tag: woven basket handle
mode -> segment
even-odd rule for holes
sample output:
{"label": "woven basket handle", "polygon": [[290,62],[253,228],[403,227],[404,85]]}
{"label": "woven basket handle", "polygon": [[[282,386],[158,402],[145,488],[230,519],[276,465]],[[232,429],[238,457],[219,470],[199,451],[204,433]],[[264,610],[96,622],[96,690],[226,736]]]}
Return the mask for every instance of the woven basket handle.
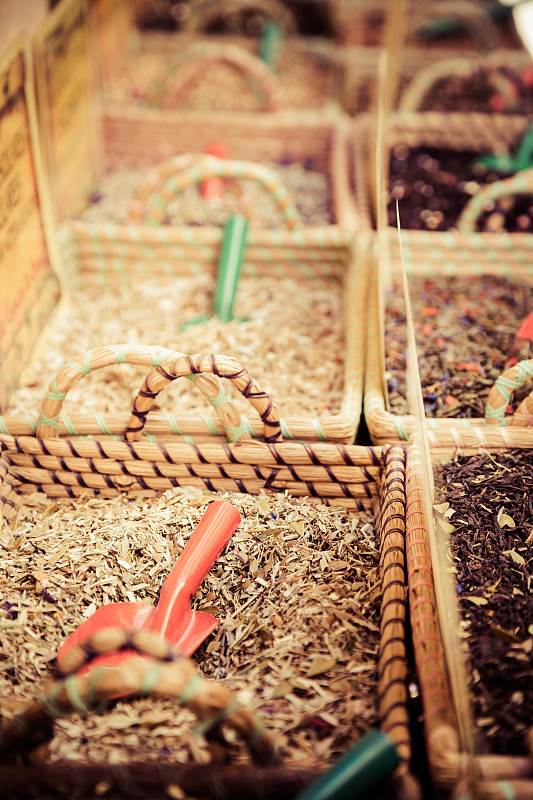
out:
{"label": "woven basket handle", "polygon": [[466,205],[457,222],[457,229],[461,232],[475,232],[479,216],[483,213],[485,206],[488,202],[521,194],[533,194],[533,168],[522,170],[511,177],[494,182],[482,188]]}
{"label": "woven basket handle", "polygon": [[252,87],[260,103],[259,110],[266,111],[273,111],[281,108],[279,79],[268,64],[260,58],[239,45],[227,43],[201,41],[192,43],[181,51],[177,62],[166,67],[164,78],[147,90],[147,101],[156,94],[163,99],[157,102],[168,108],[179,108],[184,98],[195,84],[202,79],[206,72],[214,65],[225,63],[237,69],[247,84]]}
{"label": "woven basket handle", "polygon": [[[485,412],[485,420],[488,425],[503,425],[505,421],[505,412],[511,400],[513,392],[533,379],[533,359],[520,361],[500,375],[490,391]],[[530,393],[522,402],[513,416],[510,425],[518,425],[529,426],[532,420],[530,410],[533,410],[533,398]]]}
{"label": "woven basket handle", "polygon": [[192,12],[182,28],[185,32],[198,34],[206,31],[212,23],[225,12],[255,11],[263,13],[267,17],[279,24],[285,34],[293,34],[297,32],[297,27],[295,17],[291,9],[279,0],[222,0],[208,0],[192,5]]}
{"label": "woven basket handle", "polygon": [[[237,701],[233,693],[221,683],[203,678],[191,661],[177,652],[163,639],[148,630],[132,631],[121,628],[104,628],[94,634],[84,645],[69,652],[70,665],[58,663],[61,678],[48,685],[41,694],[13,719],[6,720],[0,728],[0,763],[10,763],[22,754],[31,754],[44,760],[54,733],[53,726],[56,719],[77,712],[102,711],[103,707],[113,704],[119,698],[152,697],[156,699],[172,698],[190,709],[200,719],[200,729],[207,733],[223,724],[233,728],[245,741],[255,763],[271,764],[278,759],[273,742],[255,715]],[[95,667],[88,671],[82,668],[95,657],[105,657],[124,651],[124,662],[114,666]]]}
{"label": "woven basket handle", "polygon": [[[125,437],[127,441],[134,441],[140,438],[149,412],[158,393],[172,381],[180,377],[193,376],[212,377],[227,378],[251,404],[258,413],[263,423],[265,442],[272,443],[279,441],[282,437],[278,411],[268,394],[259,387],[250,374],[237,360],[231,357],[209,354],[186,355],[171,353],[149,374],[134,401],[132,414],[128,423]],[[221,404],[217,409],[217,413],[232,442],[244,437],[248,438],[240,416],[234,407]]]}
{"label": "woven basket handle", "polygon": [[488,80],[496,92],[501,91],[498,81],[499,69],[510,66],[503,62],[499,64],[490,62],[477,64],[474,68],[470,59],[460,58],[441,59],[426,66],[416,73],[403,92],[398,104],[398,109],[404,111],[418,111],[422,106],[424,100],[431,92],[438,81],[444,80],[454,77],[467,79],[482,67],[486,66],[488,70]]}
{"label": "woven basket handle", "polygon": [[161,225],[165,217],[167,206],[175,194],[181,192],[191,185],[199,183],[206,179],[214,177],[255,180],[271,194],[279,210],[286,227],[290,230],[300,227],[301,223],[298,212],[286,188],[271,168],[252,162],[222,159],[207,155],[198,154],[193,164],[183,167],[182,157],[171,158],[159,164],[139,187],[132,200],[128,214],[128,224],[144,224]]}
{"label": "woven basket handle", "polygon": [[496,47],[497,38],[495,26],[482,6],[474,4],[466,0],[449,0],[440,7],[438,3],[433,3],[428,7],[423,3],[417,10],[414,3],[411,11],[410,30],[409,40],[415,38],[422,26],[433,20],[448,19],[453,19],[461,23],[467,30],[476,46],[481,50],[490,51]]}
{"label": "woven basket handle", "polygon": [[[36,436],[41,439],[58,437],[58,420],[64,400],[68,392],[81,378],[97,369],[122,364],[156,368],[170,355],[174,360],[182,354],[162,347],[131,346],[125,345],[111,345],[97,348],[79,357],[73,359],[61,367],[50,384],[40,407],[40,413],[36,429]],[[220,396],[220,385],[214,376],[203,376],[194,381],[195,386],[210,400]],[[231,398],[223,398],[227,405],[225,412],[228,419],[240,418],[237,411],[232,407]]]}

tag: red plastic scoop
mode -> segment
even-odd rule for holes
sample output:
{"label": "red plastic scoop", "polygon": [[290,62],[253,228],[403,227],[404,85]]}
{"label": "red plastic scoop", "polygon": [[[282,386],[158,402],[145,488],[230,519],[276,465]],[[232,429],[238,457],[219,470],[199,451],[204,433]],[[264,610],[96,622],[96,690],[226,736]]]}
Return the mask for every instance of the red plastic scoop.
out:
{"label": "red plastic scoop", "polygon": [[[224,190],[224,184],[223,179],[217,176],[213,176],[202,180],[200,189],[203,199],[209,199],[222,197]],[[205,153],[223,159],[227,158],[227,150],[223,142],[217,140],[213,140],[206,146]]]}
{"label": "red plastic scoop", "polygon": [[516,338],[529,340],[533,342],[533,313],[530,313],[521,323],[516,334]]}
{"label": "red plastic scoop", "polygon": [[[190,600],[231,537],[240,521],[240,516],[236,508],[227,501],[215,501],[208,508],[183,550],[177,562],[162,586],[158,606],[142,602],[131,602],[111,604],[100,607],[70,635],[58,651],[58,656],[67,654],[73,647],[85,643],[96,631],[110,627],[119,627],[129,630],[147,629],[158,634],[186,656],[190,656],[218,624],[215,617],[204,612],[193,611],[190,607]],[[135,654],[133,650],[98,657],[83,671],[99,666],[114,666]]]}

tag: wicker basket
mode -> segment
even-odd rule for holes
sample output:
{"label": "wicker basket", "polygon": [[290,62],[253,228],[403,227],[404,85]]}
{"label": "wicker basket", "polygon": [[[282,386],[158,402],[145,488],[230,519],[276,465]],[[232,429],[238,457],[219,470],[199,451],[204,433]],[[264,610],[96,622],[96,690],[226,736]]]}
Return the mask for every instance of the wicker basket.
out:
{"label": "wicker basket", "polygon": [[[249,230],[242,269],[242,276],[291,277],[308,285],[310,281],[328,288],[344,287],[345,328],[344,345],[344,386],[342,406],[334,416],[319,420],[296,418],[284,422],[284,435],[289,437],[348,443],[353,442],[358,428],[362,405],[362,385],[365,320],[364,297],[367,274],[365,241],[369,238],[363,231],[355,248],[353,234],[336,226],[325,228],[301,228],[290,199],[271,171],[259,165],[200,156],[191,163],[176,177],[171,170],[170,190],[166,170],[160,168],[161,190],[144,209],[153,224],[138,224],[137,215],[144,204],[132,203],[132,214],[136,221],[129,225],[90,225],[79,222],[66,223],[60,232],[60,237],[65,287],[99,287],[111,291],[125,284],[132,284],[139,278],[164,285],[179,276],[212,276],[214,288],[218,260],[223,234],[223,228],[174,228],[155,224],[161,212],[160,198],[167,198],[180,179],[183,186],[213,173],[211,167],[214,161],[217,174],[249,175],[263,182],[272,191],[286,224],[286,230]],[[185,434],[209,433],[209,427],[199,420],[191,428],[189,422],[177,420],[177,428]]]}
{"label": "wicker basket", "polygon": [[229,159],[243,160],[261,163],[273,163],[281,159],[302,164],[310,163],[329,177],[332,209],[335,225],[353,229],[369,228],[368,210],[364,193],[358,185],[358,176],[363,174],[358,132],[353,138],[347,119],[322,114],[319,120],[314,112],[268,112],[261,114],[232,112],[209,115],[192,111],[167,111],[118,106],[107,106],[101,120],[104,143],[104,166],[107,171],[125,168],[146,169],[174,156],[186,153],[202,154],[213,140],[223,141]]}
{"label": "wicker basket", "polygon": [[[461,745],[459,732],[460,728],[449,679],[451,665],[447,663],[444,643],[439,625],[439,614],[445,614],[446,610],[439,607],[434,581],[434,571],[443,567],[433,562],[424,503],[424,469],[417,444],[408,446],[405,479],[406,501],[406,525],[405,540],[407,567],[410,625],[422,705],[426,747],[430,772],[434,787],[439,796],[450,797],[468,796],[472,790],[470,780],[474,778],[475,796],[483,800],[502,800],[509,797],[525,800],[533,795],[533,760],[529,757],[498,755],[470,755]],[[440,448],[432,451],[432,460],[440,460],[447,457]]]}
{"label": "wicker basket", "polygon": [[[216,109],[245,110],[251,106],[256,110],[323,108],[331,105],[339,107],[342,72],[342,65],[336,44],[323,36],[301,36],[296,34],[297,27],[292,11],[285,3],[268,0],[227,0],[222,3],[206,2],[193,4],[178,32],[164,34],[145,32],[132,39],[126,61],[106,86],[105,95],[110,102],[142,104],[157,108],[200,108],[211,113]],[[238,16],[243,13],[248,14],[256,12],[258,19],[265,18],[275,23],[280,33],[272,41],[272,52],[268,53],[268,41],[261,42],[256,36],[239,34]],[[233,16],[235,32],[224,34],[210,33],[217,20]],[[222,65],[233,68],[219,78],[211,69]],[[210,85],[216,80],[216,90]],[[194,86],[195,95],[189,95]]]}
{"label": "wicker basket", "polygon": [[[379,5],[359,3],[355,0],[342,0],[347,16],[351,13],[353,20],[354,41],[343,52],[344,68],[343,107],[351,114],[369,110],[375,101],[376,83],[380,53],[383,47],[389,51],[390,70],[394,70],[394,86],[391,86],[393,106],[398,106],[405,92],[410,92],[411,83],[415,86],[432,83],[446,73],[439,70],[441,62],[449,68],[464,71],[469,64],[473,71],[479,61],[492,60],[519,68],[528,66],[531,59],[517,35],[504,43],[500,43],[500,33],[497,26],[490,20],[481,5],[464,1],[426,4],[406,3],[405,18],[400,11],[400,4],[389,3],[388,8],[381,8],[382,21],[373,39],[360,39],[360,32],[366,29],[361,22],[362,6],[369,13],[378,14]],[[416,34],[423,25],[431,21],[437,23],[446,17],[462,23],[466,37],[430,40]],[[352,27],[348,18],[345,23],[347,31]],[[404,30],[404,45],[398,40]]]}
{"label": "wicker basket", "polygon": [[[433,110],[431,103],[431,92],[437,84],[451,78],[461,80],[466,87],[479,74],[486,72],[488,81],[496,93],[500,93],[503,100],[508,99],[508,108],[502,108],[501,112],[520,113],[520,101],[509,95],[509,85],[504,73],[519,81],[523,71],[531,66],[531,57],[526,51],[509,49],[505,51],[500,50],[488,56],[479,56],[475,58],[455,57],[429,61],[417,71],[401,91],[397,107],[401,111],[422,111]],[[461,102],[461,112],[467,112],[474,109],[468,105],[469,101],[466,90]]]}
{"label": "wicker basket", "polygon": [[[79,670],[87,656],[132,646],[152,661],[141,659],[133,672],[127,665],[106,670],[91,682],[75,673],[53,686],[0,728],[0,779],[10,797],[24,795],[30,785],[33,791],[55,798],[57,787],[87,796],[104,783],[121,798],[124,790],[145,794],[176,784],[193,796],[250,798],[261,797],[294,797],[320,773],[316,770],[268,763],[272,755],[268,736],[244,707],[240,708],[223,684],[209,688],[200,682],[191,701],[192,711],[216,724],[222,716],[248,740],[254,764],[198,765],[139,762],[118,765],[64,760],[57,763],[35,763],[46,757],[48,741],[53,737],[54,719],[75,710],[89,712],[127,687],[128,695],[176,696],[184,704],[191,693],[183,688],[192,678],[191,665],[183,659],[174,660],[159,639],[137,635],[124,637],[124,632],[111,631],[93,641],[92,647],[75,652],[76,664],[63,671]],[[188,448],[187,459],[189,475],[182,485],[195,485],[192,473],[215,467],[215,473],[225,478],[200,481],[207,489],[232,485],[229,475],[237,461],[252,465],[253,481],[257,482],[263,459],[270,458],[277,473],[288,454],[287,447],[292,448],[291,463],[297,450],[315,472],[320,457],[330,481],[338,468],[324,460],[335,451],[344,471],[350,463],[381,503],[378,529],[382,583],[381,643],[377,702],[383,730],[394,742],[400,762],[394,777],[395,795],[403,800],[420,800],[420,790],[410,768],[411,751],[406,682],[407,662],[405,639],[405,590],[402,521],[406,512],[403,479],[405,452],[403,448],[378,449],[350,446],[285,444],[279,440],[275,408],[244,371],[230,379],[245,386],[251,401],[260,411],[270,442],[242,442],[221,447],[212,443]],[[0,436],[0,509],[6,522],[12,521],[27,492],[44,491],[48,498],[93,493],[103,498],[126,492],[130,497],[141,491],[144,497],[183,482],[177,478],[180,445],[171,442],[136,443],[150,395],[180,371],[178,361],[187,370],[192,367],[188,358],[166,351],[150,357],[161,364],[153,371],[136,402],[131,425],[126,426],[122,442],[103,435],[81,436],[64,435],[60,416],[58,433],[52,426],[63,390],[88,368],[71,361],[52,383],[54,388],[45,399],[35,432]],[[149,364],[150,356],[140,350],[121,357]],[[210,359],[220,374],[228,367],[235,372],[235,364]],[[157,681],[153,682],[153,658],[162,662]],[[233,488],[247,492],[250,481],[238,479]],[[21,431],[28,426],[27,418],[18,422]],[[293,485],[298,468],[289,468]],[[378,797],[388,800],[392,795],[387,791]],[[28,762],[22,770],[18,759]],[[222,456],[224,465],[214,465]],[[276,490],[275,481],[266,490]],[[312,485],[306,480],[307,495]]]}
{"label": "wicker basket", "polygon": [[[402,230],[404,261],[408,275],[463,275],[486,274],[512,276],[531,281],[531,264],[532,241],[529,234],[476,233],[471,223],[487,194],[499,192],[514,194],[528,190],[529,172],[519,174],[516,179],[492,184],[480,193],[465,210],[458,231],[439,232]],[[465,148],[475,146],[482,151],[497,150],[499,145],[507,148],[512,145],[527,126],[527,120],[520,117],[499,115],[463,114],[446,115],[429,112],[415,114],[407,113],[394,115],[391,130],[391,139],[412,146],[422,143],[433,146]],[[517,367],[496,382],[488,399],[486,416],[478,419],[427,419],[431,446],[525,446],[531,435],[527,427],[521,423],[527,413],[523,407],[511,426],[505,424],[504,413],[512,390],[528,381],[527,367]],[[386,409],[379,343],[383,341],[380,326],[380,292],[376,271],[373,270],[370,288],[365,383],[364,412],[372,443],[377,444],[409,439],[414,427],[412,417],[394,415]],[[400,256],[397,230],[389,229],[386,233],[389,266],[392,272],[400,268]]]}

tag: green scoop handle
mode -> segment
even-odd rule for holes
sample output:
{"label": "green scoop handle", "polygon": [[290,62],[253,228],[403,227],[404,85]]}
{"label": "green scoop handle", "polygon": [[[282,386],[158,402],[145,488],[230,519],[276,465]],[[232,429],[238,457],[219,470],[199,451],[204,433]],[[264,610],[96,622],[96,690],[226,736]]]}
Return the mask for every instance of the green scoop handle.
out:
{"label": "green scoop handle", "polygon": [[370,730],[330,768],[305,789],[296,800],[356,800],[391,775],[400,762],[393,742],[388,736],[376,730]]}

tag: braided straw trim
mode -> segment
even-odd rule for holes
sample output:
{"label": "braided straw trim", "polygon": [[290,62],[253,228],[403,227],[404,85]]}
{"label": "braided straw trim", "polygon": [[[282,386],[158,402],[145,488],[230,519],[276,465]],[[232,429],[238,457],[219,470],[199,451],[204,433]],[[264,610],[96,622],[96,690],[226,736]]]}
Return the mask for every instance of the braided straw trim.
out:
{"label": "braided straw trim", "polygon": [[0,533],[2,533],[4,525],[4,521],[10,524],[16,518],[18,499],[15,482],[9,474],[9,461],[1,455],[0,460]]}
{"label": "braided straw trim", "polygon": [[[177,175],[172,158],[159,165],[160,183],[157,193],[152,190],[147,200],[142,215],[136,204],[131,208],[128,218],[128,225],[140,222],[150,225],[158,225],[163,223],[169,203],[175,195],[190,186],[212,177],[248,179],[257,181],[271,194],[279,210],[282,219],[289,230],[293,230],[301,226],[301,221],[297,210],[287,190],[273,170],[268,167],[251,162],[223,159],[208,155],[198,155],[195,164],[184,168]],[[145,194],[145,188],[141,184],[140,195]],[[150,174],[150,187],[154,179],[154,173]]]}
{"label": "braided straw trim", "polygon": [[168,108],[178,108],[184,98],[199,78],[203,78],[205,74],[212,66],[222,63],[226,63],[239,70],[247,84],[252,86],[260,102],[259,111],[274,111],[281,107],[279,79],[268,65],[257,56],[236,44],[203,41],[191,43],[180,51],[178,60],[166,65],[164,77],[147,88],[144,99],[150,102],[156,100]]}
{"label": "braided straw trim", "polygon": [[324,491],[333,484],[343,484],[350,487],[352,493],[367,497],[369,492],[367,484],[379,481],[379,471],[377,467],[354,468],[346,467],[326,467],[319,466],[266,469],[257,466],[233,465],[200,464],[194,467],[188,464],[176,464],[131,461],[128,465],[106,459],[93,459],[88,463],[82,459],[47,456],[35,456],[32,460],[32,466],[28,466],[27,455],[15,454],[8,457],[12,464],[11,475],[17,481],[37,484],[58,483],[89,488],[109,488],[113,484],[121,490],[135,488],[140,491],[145,488],[164,489],[181,484],[184,479],[198,477],[197,485],[216,479],[226,479],[228,484],[254,482],[260,479],[273,486],[287,485],[294,488],[298,482],[322,486]]}
{"label": "braided straw trim", "polygon": [[222,685],[202,678],[191,661],[172,650],[155,635],[147,631],[131,634],[120,629],[109,629],[93,636],[86,644],[86,649],[94,656],[119,650],[125,647],[137,649],[139,654],[129,658],[120,666],[92,670],[82,675],[74,675],[54,683],[35,701],[13,720],[8,720],[0,730],[0,760],[6,764],[22,749],[30,750],[53,737],[53,720],[76,711],[86,712],[95,710],[119,697],[152,696],[157,698],[174,697],[193,711],[203,723],[203,727],[208,730],[223,722],[235,730],[246,740],[252,756],[257,763],[271,763],[276,760],[275,750],[269,737],[249,710],[239,705],[232,692]]}
{"label": "braided straw trim", "polygon": [[[36,430],[37,437],[47,438],[58,435],[58,422],[59,414],[68,391],[84,376],[97,369],[122,363],[145,366],[159,367],[167,355],[174,359],[182,354],[161,347],[153,346],[108,345],[97,348],[73,359],[61,367],[49,385],[41,405]],[[233,406],[231,398],[224,396],[216,379],[209,376],[200,376],[200,378],[193,377],[193,381],[208,400],[212,401],[214,407],[227,405],[225,412],[227,420],[241,419]],[[262,405],[252,401],[256,408],[262,409]],[[196,374],[202,370],[191,369]]]}
{"label": "braided straw trim", "polygon": [[468,202],[464,208],[457,222],[457,229],[461,232],[474,232],[479,217],[485,209],[487,203],[505,197],[511,197],[518,194],[533,194],[533,169],[526,169],[509,178],[503,179],[487,185],[480,189]]}
{"label": "braided straw trim", "polygon": [[261,11],[279,24],[285,34],[295,34],[297,30],[296,20],[291,9],[278,0],[226,0],[222,3],[214,0],[205,0],[192,6],[192,12],[183,25],[183,31],[198,33],[206,30],[210,23],[215,21],[222,12],[236,12],[244,10],[252,10]]}
{"label": "braided straw trim", "polygon": [[[533,359],[520,361],[500,375],[491,389],[488,397],[485,415],[486,423],[492,425],[505,425],[505,412],[512,398],[513,392],[533,379]],[[529,394],[517,410],[511,421],[511,425],[529,425],[529,416],[528,409],[532,402]]]}
{"label": "braided straw trim", "polygon": [[5,451],[4,461],[9,465],[9,472],[0,486],[0,500],[6,494],[5,516],[11,522],[16,511],[13,496],[39,490],[51,497],[77,497],[88,491],[102,497],[112,497],[120,493],[141,493],[149,495],[180,486],[194,486],[214,492],[233,491],[257,494],[262,490],[289,492],[295,496],[306,497],[324,504],[372,511],[377,505],[382,464],[380,451],[365,447],[323,444],[313,445],[293,442],[268,444],[257,441],[246,441],[234,445],[213,443],[200,446],[174,443],[164,444],[145,442],[129,443],[106,439],[93,439],[17,437],[0,434],[0,445]]}
{"label": "braided straw trim", "polygon": [[[127,425],[125,437],[127,441],[135,441],[141,436],[145,419],[150,410],[157,395],[166,385],[177,378],[189,375],[195,376],[205,372],[229,379],[242,395],[247,398],[258,413],[264,425],[265,442],[272,443],[282,438],[278,412],[269,395],[259,387],[247,370],[234,358],[211,354],[183,355],[176,353],[170,353],[147,378],[134,401],[132,415]],[[236,431],[233,438],[240,439],[240,416],[233,407],[226,409],[222,406],[217,411],[227,432],[233,427]],[[216,384],[214,398],[218,393],[218,380]]]}
{"label": "braided straw trim", "polygon": [[[146,439],[161,442],[180,442],[200,444],[212,441],[214,437],[225,438],[226,432],[218,417],[205,414],[185,414],[177,416],[170,413],[152,412],[147,419],[141,435]],[[361,401],[355,400],[355,392],[350,395],[354,404],[346,403],[343,407],[343,414],[320,418],[288,417],[279,419],[284,440],[294,439],[313,442],[322,441],[349,444],[353,442],[355,431],[354,417],[360,413]],[[130,415],[128,412],[104,415],[89,412],[84,414],[60,414],[57,419],[59,436],[95,436],[102,440],[108,437],[123,438]],[[0,415],[0,434],[10,434],[16,436],[35,434],[38,415]],[[240,423],[244,433],[253,438],[261,438],[264,430],[260,420],[248,418],[241,414]],[[360,365],[361,361],[358,357],[356,365]]]}
{"label": "braided straw trim", "polygon": [[420,798],[420,790],[410,773],[410,766],[412,753],[407,691],[407,660],[405,640],[406,608],[405,543],[405,448],[397,446],[385,448],[385,469],[380,500],[380,513],[378,527],[380,547],[380,562],[382,581],[382,596],[380,633],[381,637],[378,692],[380,703],[381,729],[391,737],[401,762],[396,777],[410,793],[403,792],[402,797]]}

